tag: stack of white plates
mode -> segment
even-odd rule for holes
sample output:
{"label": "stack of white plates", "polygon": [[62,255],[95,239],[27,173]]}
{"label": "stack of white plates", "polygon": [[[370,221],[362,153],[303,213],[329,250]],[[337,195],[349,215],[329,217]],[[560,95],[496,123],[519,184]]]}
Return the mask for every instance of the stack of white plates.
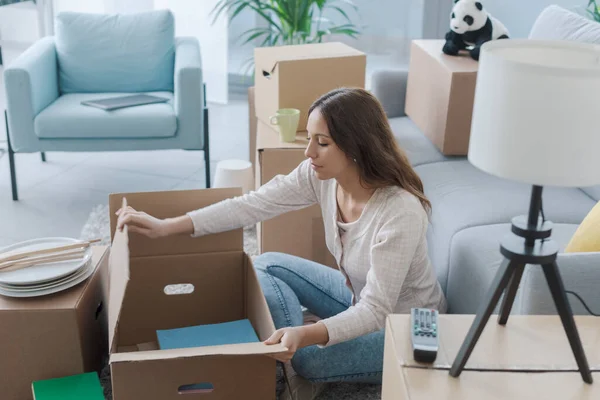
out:
{"label": "stack of white plates", "polygon": [[[16,270],[3,272],[0,269],[0,295],[12,297],[36,297],[56,293],[72,287],[84,281],[92,275],[94,266],[91,261],[92,249],[88,246],[81,257],[73,260],[55,262],[40,264]],[[0,258],[17,253],[41,250],[55,247],[80,243],[80,240],[69,238],[54,237],[31,240],[19,243],[0,249]]]}

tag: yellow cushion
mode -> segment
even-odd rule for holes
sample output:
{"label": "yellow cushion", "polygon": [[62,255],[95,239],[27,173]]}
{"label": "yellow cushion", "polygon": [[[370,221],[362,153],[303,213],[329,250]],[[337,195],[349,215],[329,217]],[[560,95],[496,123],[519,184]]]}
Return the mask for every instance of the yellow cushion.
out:
{"label": "yellow cushion", "polygon": [[569,253],[582,252],[596,252],[600,251],[600,202],[598,202],[587,215],[581,223],[565,249],[565,252]]}

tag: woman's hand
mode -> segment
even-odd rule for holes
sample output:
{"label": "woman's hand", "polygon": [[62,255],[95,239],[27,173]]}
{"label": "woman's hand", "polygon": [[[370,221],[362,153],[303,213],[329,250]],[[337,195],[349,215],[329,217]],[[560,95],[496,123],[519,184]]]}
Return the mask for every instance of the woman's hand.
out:
{"label": "woman's hand", "polygon": [[287,352],[270,355],[279,361],[286,362],[292,359],[296,351],[301,348],[317,344],[325,345],[329,341],[329,337],[327,329],[325,325],[320,323],[315,324],[293,327],[282,328],[274,332],[264,343],[270,345],[280,343],[288,349]]}
{"label": "woman's hand", "polygon": [[286,362],[291,360],[297,350],[301,347],[302,341],[302,327],[287,327],[275,331],[271,337],[266,340],[264,344],[271,345],[280,343],[288,349],[288,352],[273,354],[272,357],[281,362]]}
{"label": "woman's hand", "polygon": [[127,225],[129,231],[141,234],[151,238],[158,238],[168,236],[168,224],[167,220],[158,219],[144,212],[138,211],[128,206],[128,207],[119,209],[116,213],[118,217],[117,228],[121,232],[123,229],[124,225]]}

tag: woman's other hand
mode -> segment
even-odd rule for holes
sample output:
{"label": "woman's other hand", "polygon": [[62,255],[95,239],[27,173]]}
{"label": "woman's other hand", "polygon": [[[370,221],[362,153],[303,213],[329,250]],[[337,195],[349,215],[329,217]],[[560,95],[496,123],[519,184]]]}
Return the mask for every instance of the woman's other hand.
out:
{"label": "woman's other hand", "polygon": [[165,220],[154,217],[144,212],[138,211],[129,206],[128,207],[119,209],[116,213],[118,217],[117,228],[121,232],[126,224],[129,231],[141,234],[150,238],[158,238],[168,236],[169,233],[168,228],[169,223]]}

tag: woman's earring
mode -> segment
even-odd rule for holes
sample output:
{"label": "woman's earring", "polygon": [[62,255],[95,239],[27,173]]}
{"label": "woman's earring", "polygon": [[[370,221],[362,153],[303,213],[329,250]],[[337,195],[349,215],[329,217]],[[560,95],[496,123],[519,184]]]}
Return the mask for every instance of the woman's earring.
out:
{"label": "woman's earring", "polygon": [[353,160],[356,164],[357,161],[355,157]]}

